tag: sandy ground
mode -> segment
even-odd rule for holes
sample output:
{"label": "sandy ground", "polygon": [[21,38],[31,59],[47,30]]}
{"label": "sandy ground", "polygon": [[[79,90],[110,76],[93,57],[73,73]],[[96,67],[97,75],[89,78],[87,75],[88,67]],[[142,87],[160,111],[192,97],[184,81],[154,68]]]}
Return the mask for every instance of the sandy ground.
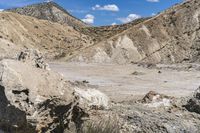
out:
{"label": "sandy ground", "polygon": [[[143,96],[150,91],[155,91],[172,96],[179,97],[184,96],[188,96],[192,94],[192,92],[200,86],[200,71],[181,71],[168,69],[162,70],[160,74],[157,69],[150,69],[142,67],[138,67],[137,65],[125,65],[103,64],[96,64],[74,63],[50,63],[51,69],[60,73],[68,80],[73,81],[81,81],[85,80],[89,81],[89,83],[93,85],[97,85],[99,90],[105,93],[114,101],[121,102],[119,101],[130,100]],[[138,72],[138,74],[131,74],[135,72]]]}

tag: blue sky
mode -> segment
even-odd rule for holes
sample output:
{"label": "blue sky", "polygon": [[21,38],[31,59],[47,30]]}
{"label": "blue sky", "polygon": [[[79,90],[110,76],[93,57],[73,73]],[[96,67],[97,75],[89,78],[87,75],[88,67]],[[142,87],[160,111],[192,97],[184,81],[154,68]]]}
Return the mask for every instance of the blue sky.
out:
{"label": "blue sky", "polygon": [[[126,23],[135,19],[142,17],[147,17],[162,11],[174,5],[183,1],[184,0],[54,0],[55,2],[59,4],[71,13],[71,14],[80,19],[95,26],[105,25],[118,24]],[[0,9],[4,9],[8,8],[25,6],[26,5],[35,3],[44,2],[44,0],[0,0]]]}

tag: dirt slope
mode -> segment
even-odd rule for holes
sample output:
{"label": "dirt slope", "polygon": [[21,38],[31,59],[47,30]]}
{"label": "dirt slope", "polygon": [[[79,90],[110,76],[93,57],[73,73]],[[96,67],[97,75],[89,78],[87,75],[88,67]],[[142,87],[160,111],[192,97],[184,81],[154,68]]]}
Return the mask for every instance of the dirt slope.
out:
{"label": "dirt slope", "polygon": [[[91,39],[87,36],[78,32],[71,27],[62,25],[57,23],[53,23],[49,21],[44,20],[40,20],[32,17],[21,15],[15,13],[7,12],[1,12],[0,15],[0,40],[1,45],[0,46],[0,50],[5,52],[5,54],[1,53],[5,56],[15,52],[16,49],[27,48],[34,48],[38,49],[43,52],[49,57],[53,58],[55,57],[60,58],[58,57],[66,56],[74,51],[78,49],[80,49],[89,45],[92,43]],[[7,47],[11,47],[12,45],[12,48],[7,48]],[[13,52],[9,52],[9,49],[11,51]],[[14,50],[13,47],[14,47],[16,48]]]}
{"label": "dirt slope", "polygon": [[94,38],[94,42],[99,42],[109,38],[122,32],[128,29],[133,26],[138,24],[148,19],[151,19],[149,18],[141,18],[139,19],[138,19],[128,23],[119,25],[108,26],[92,27],[85,27],[80,29],[81,33],[88,35]]}
{"label": "dirt slope", "polygon": [[107,40],[103,41],[92,47],[88,48],[71,59],[80,61],[97,62],[113,62],[122,63],[139,62],[162,63],[175,63],[179,62],[188,61],[194,62],[195,61],[199,61],[200,49],[199,36],[200,38],[200,26],[199,22],[200,14],[200,0],[190,0],[175,6],[171,8],[152,18],[140,23],[133,26],[119,34],[114,36]]}

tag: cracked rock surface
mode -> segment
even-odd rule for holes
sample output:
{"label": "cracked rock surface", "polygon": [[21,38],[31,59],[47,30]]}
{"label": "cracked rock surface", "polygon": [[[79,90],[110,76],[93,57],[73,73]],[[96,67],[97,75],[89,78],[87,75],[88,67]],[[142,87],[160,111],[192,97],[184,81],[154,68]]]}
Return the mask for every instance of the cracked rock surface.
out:
{"label": "cracked rock surface", "polygon": [[62,78],[59,74],[49,71],[42,69],[37,68],[29,64],[14,60],[4,60],[0,62],[0,125],[0,129],[6,132],[13,132],[17,130],[19,132],[63,132],[66,130],[70,130],[69,125],[74,122],[74,127],[77,131],[82,122],[81,117],[85,115],[84,111],[78,107],[78,98],[74,94],[74,90],[71,88],[69,83]]}

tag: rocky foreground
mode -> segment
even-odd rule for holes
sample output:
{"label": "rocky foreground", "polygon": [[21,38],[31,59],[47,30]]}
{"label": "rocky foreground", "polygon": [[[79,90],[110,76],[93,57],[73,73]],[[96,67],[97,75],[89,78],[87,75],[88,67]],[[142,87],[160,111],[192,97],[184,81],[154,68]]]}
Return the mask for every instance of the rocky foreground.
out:
{"label": "rocky foreground", "polygon": [[164,133],[185,132],[198,133],[200,129],[200,96],[200,87],[193,96],[186,98],[176,98],[159,94],[155,92],[149,92],[143,99],[136,101],[132,101],[124,103],[116,103],[110,102],[108,97],[104,94],[95,89],[85,81],[81,82],[71,82],[67,81],[59,74],[50,70],[48,66],[43,59],[43,56],[38,51],[32,50],[27,50],[20,53],[17,59],[5,59],[0,61],[0,132],[7,133],[11,132],[32,133],[53,132],[58,133],[67,132],[96,132],[98,131],[115,133],[119,132],[124,133],[131,132],[155,132]]}
{"label": "rocky foreground", "polygon": [[[30,51],[25,51],[20,53],[18,59],[14,60],[2,60],[0,63],[0,125],[0,129],[4,132],[46,132],[62,132],[73,129],[78,131],[80,129],[83,122],[82,118],[88,116],[88,112],[86,110],[86,106],[82,107],[79,103],[85,104],[89,107],[94,105],[98,107],[102,107],[101,102],[96,96],[97,103],[93,100],[91,103],[89,98],[87,101],[82,95],[78,93],[80,90],[76,93],[75,86],[77,90],[79,88],[73,83],[64,80],[62,76],[54,72],[49,70],[47,64],[43,62],[42,57],[39,52],[32,50]],[[97,91],[93,90],[93,92],[98,92],[99,96],[105,96]],[[86,90],[82,89],[82,93],[86,92]]]}
{"label": "rocky foreground", "polygon": [[[61,75],[53,71],[45,61],[43,54],[36,50],[26,50],[29,49],[39,49],[48,59],[56,61],[71,61],[95,63],[110,63],[114,65],[135,64],[139,66],[150,68],[155,67],[159,68],[158,74],[164,76],[163,70],[168,68],[178,70],[196,70],[191,76],[195,75],[195,81],[191,82],[186,78],[179,78],[179,82],[187,82],[181,90],[175,87],[171,89],[178,93],[180,90],[189,91],[193,88],[193,84],[198,84],[199,77],[195,72],[200,70],[200,66],[195,64],[191,65],[190,63],[200,63],[200,49],[200,19],[199,0],[187,0],[151,18],[144,18],[119,26],[91,27],[85,24],[71,15],[61,7],[53,2],[33,5],[22,8],[18,8],[4,11],[0,13],[0,121],[0,133],[91,133],[200,133],[200,87],[191,96],[178,98],[162,94],[152,91],[148,92],[144,97],[132,100],[120,101],[114,100],[98,90],[96,86],[90,84],[87,80],[79,81],[68,81]],[[144,75],[144,73],[137,71],[129,73],[127,71],[122,80],[128,80],[127,76]],[[126,82],[119,81],[118,87],[123,91]],[[109,80],[113,81],[116,76],[111,74],[111,79],[107,78],[106,83]],[[143,82],[140,82],[143,91],[145,91]],[[107,73],[104,66],[100,66],[103,67],[102,73]],[[130,82],[140,81],[140,79],[134,81],[132,76]],[[183,67],[181,63],[188,63],[188,65]],[[170,63],[180,63],[175,65],[169,66]],[[165,79],[161,84],[168,83]],[[157,63],[167,63],[159,66]],[[124,66],[116,72],[121,72]],[[177,75],[171,81],[181,76]],[[177,82],[169,82],[169,84],[174,84]],[[108,88],[110,92],[115,89]],[[157,86],[157,90],[163,90]],[[188,83],[191,88],[188,90]],[[12,58],[17,54],[17,58]],[[112,92],[113,96],[117,92]],[[147,78],[141,78],[142,81]]]}

